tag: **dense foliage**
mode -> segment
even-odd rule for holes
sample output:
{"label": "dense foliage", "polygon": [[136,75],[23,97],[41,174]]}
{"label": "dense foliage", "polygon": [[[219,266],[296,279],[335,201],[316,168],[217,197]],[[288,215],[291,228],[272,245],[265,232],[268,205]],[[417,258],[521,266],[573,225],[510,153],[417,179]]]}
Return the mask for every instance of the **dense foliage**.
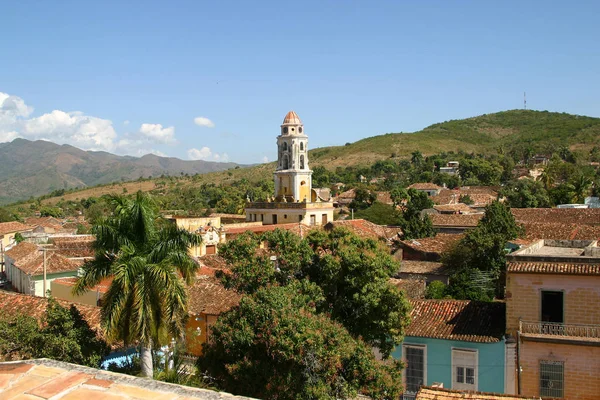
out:
{"label": "dense foliage", "polygon": [[[391,394],[398,393],[400,380],[392,379],[398,372],[398,364],[383,365],[376,361],[368,348],[377,346],[385,358],[401,342],[408,319],[409,305],[402,292],[390,283],[389,278],[398,270],[398,264],[378,242],[360,238],[344,229],[336,228],[329,232],[314,230],[304,239],[288,231],[276,230],[260,236],[248,233],[220,246],[220,255],[226,259],[231,272],[220,275],[226,286],[246,294],[239,309],[222,315],[200,361],[200,365],[216,376],[224,390],[266,398],[304,398],[327,399],[358,390],[370,393],[376,398],[387,398],[384,392]],[[277,393],[284,384],[298,389],[283,393]],[[346,371],[349,362],[357,363],[354,370]],[[318,368],[308,377],[308,368]],[[272,361],[276,353],[281,361]],[[259,248],[263,242],[265,250]]]}
{"label": "dense foliage", "polygon": [[198,361],[199,368],[215,378],[221,387],[233,393],[267,399],[332,399],[353,398],[359,391],[375,399],[397,399],[401,393],[401,364],[395,360],[385,363],[378,362],[373,356],[369,345],[351,336],[345,328],[318,311],[315,305],[320,299],[315,297],[321,290],[304,280],[285,286],[272,286],[262,287],[253,294],[242,299],[239,307],[221,316],[211,330],[212,341]]}
{"label": "dense foliage", "polygon": [[496,201],[486,207],[484,216],[480,221],[475,229],[471,230],[447,252],[443,256],[442,262],[454,271],[451,277],[448,292],[454,299],[491,300],[494,296],[503,297],[506,260],[505,255],[505,247],[508,240],[515,239],[522,233],[522,229],[517,224],[509,208],[500,202]]}
{"label": "dense foliage", "polygon": [[55,300],[50,297],[42,320],[38,322],[35,318],[23,315],[13,320],[0,320],[0,355],[5,360],[10,360],[34,358],[47,358],[99,368],[101,358],[108,354],[110,349],[104,341],[98,337],[95,331],[91,329],[78,310],[73,305],[68,309],[63,307]]}

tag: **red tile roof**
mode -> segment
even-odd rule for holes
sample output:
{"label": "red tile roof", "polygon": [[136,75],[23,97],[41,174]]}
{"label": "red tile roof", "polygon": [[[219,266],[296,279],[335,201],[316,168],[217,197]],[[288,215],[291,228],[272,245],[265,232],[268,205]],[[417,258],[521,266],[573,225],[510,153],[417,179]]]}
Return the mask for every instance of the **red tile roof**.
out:
{"label": "red tile roof", "polygon": [[507,271],[513,273],[527,273],[550,274],[579,275],[589,275],[596,276],[600,275],[600,264],[586,263],[570,263],[548,262],[521,262],[507,262]]}
{"label": "red tile roof", "polygon": [[474,209],[467,205],[463,203],[459,203],[455,204],[452,204],[434,205],[434,209],[440,212],[453,213],[473,213]]}
{"label": "red tile roof", "polygon": [[202,276],[197,279],[193,286],[188,289],[189,298],[188,305],[189,313],[198,315],[202,313],[212,315],[218,315],[238,305],[242,296],[233,290],[229,290],[224,287],[218,279],[208,276]]}
{"label": "red tile roof", "polygon": [[415,183],[408,186],[408,189],[425,190],[438,190],[443,188],[441,187],[436,184],[428,182],[423,182],[425,183]]}
{"label": "red tile roof", "polygon": [[406,296],[413,299],[422,299],[425,297],[426,281],[418,279],[403,279],[391,278],[390,281],[396,287],[405,292]]}
{"label": "red tile roof", "polygon": [[432,223],[434,227],[475,227],[484,214],[431,214],[430,216]]}
{"label": "red tile roof", "polygon": [[500,342],[505,332],[505,304],[500,302],[479,302],[463,300],[410,300],[413,307],[411,314],[411,322],[406,331],[405,336],[422,337],[485,343]]}
{"label": "red tile roof", "polygon": [[[30,316],[35,318],[41,320],[46,309],[48,300],[42,297],[32,296],[0,290],[0,308],[2,311],[0,318],[7,320],[11,320],[19,316],[24,315]],[[80,312],[91,328],[101,332],[100,327],[101,319],[100,308],[77,303],[73,303],[62,300],[57,300],[61,306],[68,308],[73,304]]]}
{"label": "red tile roof", "polygon": [[32,258],[38,255],[40,248],[36,245],[32,243],[26,242],[21,242],[14,246],[10,249],[5,252],[5,255],[11,258],[14,262],[21,260],[25,258]]}
{"label": "red tile roof", "polygon": [[494,187],[463,187],[455,189],[442,189],[438,195],[430,197],[435,204],[443,205],[441,204],[457,204],[461,196],[468,195],[474,202],[473,206],[482,207],[491,203],[498,198],[498,194]]}
{"label": "red tile roof", "polygon": [[575,209],[543,208],[513,208],[511,210],[517,221],[523,223],[529,222],[534,223],[544,222],[553,223],[575,224],[592,225],[600,225],[600,208]]}
{"label": "red tile roof", "polygon": [[11,221],[13,222],[8,222],[0,223],[0,235],[17,232],[21,232],[33,229],[33,227],[28,225],[26,225],[16,221]]}
{"label": "red tile roof", "polygon": [[91,235],[79,236],[63,236],[50,238],[50,242],[53,244],[52,248],[55,253],[71,258],[90,257],[94,257],[94,247],[95,237]]}
{"label": "red tile roof", "polygon": [[441,262],[420,261],[410,260],[402,260],[399,272],[409,274],[438,274],[449,275],[449,273],[446,269]]}
{"label": "red tile roof", "polygon": [[[52,274],[64,272],[76,271],[81,267],[82,263],[81,261],[77,262],[77,261],[67,259],[67,258],[53,252],[48,252],[46,256],[46,274]],[[42,252],[39,252],[36,257],[22,259],[14,262],[14,267],[22,271],[27,274],[34,276],[43,274],[44,257]]]}
{"label": "red tile roof", "polygon": [[430,237],[426,238],[405,240],[399,241],[401,247],[408,248],[419,252],[441,254],[450,248],[453,244],[462,239],[463,235],[461,234],[451,234],[439,233],[434,237]]}
{"label": "red tile roof", "polygon": [[506,394],[479,392],[455,390],[451,389],[427,387],[421,387],[414,400],[539,400],[540,396],[526,396]]}
{"label": "red tile roof", "polygon": [[390,240],[395,238],[402,234],[402,231],[400,227],[378,225],[363,219],[356,219],[352,220],[343,220],[331,221],[323,227],[328,230],[338,227],[346,227],[360,237],[364,238],[368,238]]}

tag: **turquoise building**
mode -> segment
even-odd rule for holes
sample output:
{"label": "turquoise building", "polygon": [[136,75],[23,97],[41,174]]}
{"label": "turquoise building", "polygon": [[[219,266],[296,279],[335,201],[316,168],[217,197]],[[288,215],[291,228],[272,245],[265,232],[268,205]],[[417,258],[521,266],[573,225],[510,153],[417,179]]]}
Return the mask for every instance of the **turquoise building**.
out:
{"label": "turquoise building", "polygon": [[411,323],[406,332],[404,342],[394,350],[392,357],[405,361],[404,382],[405,391],[404,399],[408,400],[412,399],[421,386],[439,386],[450,389],[499,393],[505,393],[506,362],[505,323],[505,304],[498,302],[491,303],[455,300],[411,300],[413,307],[411,314]]}

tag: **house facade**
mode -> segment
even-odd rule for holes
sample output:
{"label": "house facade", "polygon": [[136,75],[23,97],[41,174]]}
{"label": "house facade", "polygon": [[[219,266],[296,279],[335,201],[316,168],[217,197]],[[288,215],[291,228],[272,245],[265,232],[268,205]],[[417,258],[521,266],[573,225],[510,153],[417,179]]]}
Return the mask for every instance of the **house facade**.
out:
{"label": "house facade", "polygon": [[4,271],[4,255],[5,251],[9,249],[16,244],[15,235],[18,233],[22,233],[30,231],[32,228],[31,226],[25,225],[19,222],[14,221],[12,222],[8,222],[0,223],[0,272]]}
{"label": "house facade", "polygon": [[196,257],[200,257],[206,255],[217,254],[218,248],[218,244],[225,242],[225,234],[222,228],[220,216],[208,217],[195,217],[176,216],[169,218],[177,227],[199,235],[202,237],[202,241],[199,245],[190,247],[189,251],[191,256]]}
{"label": "house facade", "polygon": [[600,306],[600,249],[594,240],[539,240],[529,246],[508,255],[506,292],[507,314],[507,332],[517,339],[519,348],[514,371],[517,393],[547,397],[590,400],[600,398]]}
{"label": "house facade", "polygon": [[403,399],[412,400],[421,386],[435,386],[453,389],[504,393],[507,385],[506,363],[507,355],[507,344],[504,338],[505,320],[505,307],[503,303],[491,303],[455,300],[410,300],[413,307],[411,314],[411,323],[406,331],[404,342],[392,352],[392,357],[403,360],[406,366],[403,375],[405,391]]}
{"label": "house facade", "polygon": [[77,276],[78,271],[82,264],[82,262],[73,261],[52,251],[45,252],[35,244],[22,242],[6,252],[5,257],[6,276],[15,291],[25,294],[43,297],[47,291],[51,291],[51,282],[57,278],[73,277]]}

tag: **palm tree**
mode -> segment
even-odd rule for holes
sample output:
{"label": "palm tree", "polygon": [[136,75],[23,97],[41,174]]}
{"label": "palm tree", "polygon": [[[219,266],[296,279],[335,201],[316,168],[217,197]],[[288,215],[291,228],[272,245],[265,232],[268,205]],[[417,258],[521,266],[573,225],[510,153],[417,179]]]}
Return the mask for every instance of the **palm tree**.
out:
{"label": "palm tree", "polygon": [[161,227],[156,207],[150,196],[139,191],[133,200],[118,195],[109,198],[114,211],[110,217],[100,219],[92,230],[96,236],[95,247],[96,257],[84,265],[83,273],[72,291],[78,296],[108,277],[114,278],[103,300],[101,315],[104,329],[109,339],[122,341],[127,345],[138,342],[141,348],[140,358],[143,376],[152,378],[153,370],[151,349],[153,345],[160,345],[171,337],[180,337],[183,331],[184,320],[187,314],[187,299],[186,284],[191,284],[198,266],[188,254],[189,247],[201,243],[201,237],[168,223]]}
{"label": "palm tree", "polygon": [[423,156],[421,152],[417,150],[411,153],[411,163],[414,165],[418,166],[422,163],[423,159]]}
{"label": "palm tree", "polygon": [[589,193],[592,186],[593,181],[588,177],[582,173],[572,182],[574,190],[574,198],[577,203],[584,203],[586,197]]}

